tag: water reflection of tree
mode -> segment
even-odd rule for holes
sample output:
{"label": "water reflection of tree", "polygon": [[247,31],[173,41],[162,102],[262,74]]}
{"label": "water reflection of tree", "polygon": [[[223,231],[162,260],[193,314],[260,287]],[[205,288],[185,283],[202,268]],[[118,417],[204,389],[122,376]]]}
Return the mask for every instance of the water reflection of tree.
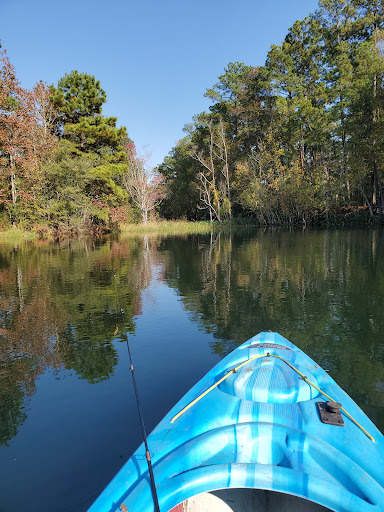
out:
{"label": "water reflection of tree", "polygon": [[269,329],[278,331],[301,347],[331,373],[336,380],[374,417],[379,407],[384,405],[384,391],[376,391],[376,382],[384,382],[384,347],[381,337],[384,327],[383,309],[384,288],[383,232],[378,230],[353,231],[281,232],[259,232],[252,234],[221,234],[162,242],[165,266],[164,276],[170,286],[178,289],[186,308],[197,321],[218,338],[211,348],[215,352],[224,355],[257,332]]}
{"label": "water reflection of tree", "polygon": [[67,242],[61,246],[23,247],[18,250],[0,250],[0,284],[1,288],[0,307],[0,444],[5,444],[13,437],[26,418],[26,401],[35,391],[36,378],[48,368],[59,374],[62,369],[74,370],[77,375],[91,383],[97,383],[110,377],[117,362],[117,354],[113,343],[116,324],[121,324],[121,319],[117,316],[116,275],[119,282],[121,298],[129,331],[133,332],[135,328],[133,317],[141,312],[141,299],[140,290],[146,287],[150,280],[150,266],[143,254],[143,241],[131,240],[127,242],[115,242],[100,244],[92,242]]}
{"label": "water reflection of tree", "polygon": [[8,442],[16,433],[19,426],[24,422],[26,415],[24,408],[25,397],[31,396],[34,392],[36,379],[48,366],[57,370],[62,364],[56,341],[59,327],[64,325],[63,318],[58,309],[52,304],[48,291],[43,282],[39,277],[37,269],[33,270],[29,267],[23,271],[22,266],[18,264],[14,267],[15,259],[10,258],[8,267],[3,264],[0,270],[1,294],[1,325],[0,348],[0,413],[1,419],[0,444]]}

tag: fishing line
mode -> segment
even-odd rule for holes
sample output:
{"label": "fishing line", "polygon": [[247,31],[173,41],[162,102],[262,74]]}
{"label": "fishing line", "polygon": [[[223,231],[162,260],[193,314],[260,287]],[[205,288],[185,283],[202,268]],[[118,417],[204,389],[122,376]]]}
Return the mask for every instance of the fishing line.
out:
{"label": "fishing line", "polygon": [[137,385],[135,376],[133,363],[125,321],[124,309],[122,309],[120,295],[117,281],[117,277],[118,276],[114,275],[115,280],[117,299],[118,297],[118,303],[122,319],[124,334],[126,341],[130,364],[130,369],[132,377],[136,400],[137,407],[141,426],[142,434],[146,452],[146,458],[150,477],[151,487],[155,509],[155,512],[160,512],[160,510],[156,488],[152,465],[150,452],[148,448],[147,437],[143,416],[141,408],[140,403]]}

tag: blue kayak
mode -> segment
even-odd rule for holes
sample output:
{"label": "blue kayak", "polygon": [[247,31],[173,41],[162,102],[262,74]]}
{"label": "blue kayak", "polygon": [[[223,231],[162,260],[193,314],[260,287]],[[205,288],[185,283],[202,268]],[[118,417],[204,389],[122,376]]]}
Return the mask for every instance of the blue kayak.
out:
{"label": "blue kayak", "polygon": [[[262,332],[237,348],[220,362],[179,401],[148,437],[159,504],[161,512],[226,511],[274,510],[360,512],[384,511],[384,437],[358,406],[323,369],[292,343],[277,333]],[[141,445],[101,494],[90,508],[89,512],[150,512],[155,511],[144,446]]]}

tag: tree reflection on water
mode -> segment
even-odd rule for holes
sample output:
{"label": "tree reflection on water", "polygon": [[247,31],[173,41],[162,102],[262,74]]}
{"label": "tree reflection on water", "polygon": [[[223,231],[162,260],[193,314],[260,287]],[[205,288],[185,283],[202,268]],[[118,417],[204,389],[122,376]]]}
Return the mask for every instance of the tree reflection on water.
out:
{"label": "tree reflection on water", "polygon": [[129,332],[133,332],[135,327],[133,317],[141,311],[141,290],[149,285],[151,267],[143,256],[143,242],[136,239],[129,242],[114,242],[98,245],[88,242],[79,242],[64,246],[54,246],[7,248],[1,250],[0,280],[1,286],[0,341],[0,444],[7,444],[27,417],[28,399],[35,391],[37,378],[48,369],[57,373],[59,379],[62,370],[73,370],[79,378],[84,379],[93,384],[109,378],[113,372],[118,360],[116,350],[112,342],[117,324],[121,323],[117,306],[115,274],[118,278],[122,302]]}
{"label": "tree reflection on water", "polygon": [[116,325],[121,325],[117,302],[115,275],[118,276],[119,290],[129,333],[135,332],[135,317],[142,312],[142,291],[149,286],[156,266],[156,277],[176,291],[191,319],[214,338],[211,348],[214,353],[224,356],[241,343],[262,330],[275,330],[297,344],[330,373],[370,416],[380,429],[384,430],[384,344],[382,338],[384,323],[382,308],[384,301],[383,230],[299,231],[243,231],[179,237],[136,237],[102,242],[78,241],[58,245],[24,246],[17,248],[0,247],[0,321],[0,444],[7,444],[17,433],[28,414],[28,399],[35,391],[37,377],[47,370],[54,371],[59,379],[68,371],[91,384],[111,378],[118,361],[115,341],[123,341],[123,329],[115,336]]}

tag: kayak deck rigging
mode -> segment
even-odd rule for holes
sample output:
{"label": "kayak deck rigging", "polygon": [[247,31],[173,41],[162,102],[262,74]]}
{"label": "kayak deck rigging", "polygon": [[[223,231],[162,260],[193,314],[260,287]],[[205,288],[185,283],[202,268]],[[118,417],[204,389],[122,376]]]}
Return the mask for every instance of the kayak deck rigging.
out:
{"label": "kayak deck rigging", "polygon": [[[231,374],[238,373],[239,370],[248,363],[256,359],[272,357],[279,359],[285,363],[294,371],[299,375],[302,380],[314,388],[320,393],[326,397],[332,402],[337,404],[337,402],[307,378],[307,376],[302,373],[285,359],[279,355],[271,354],[268,352],[265,354],[257,355],[250,358],[231,370],[209,388],[201,394],[192,402],[185,407],[176,415],[171,420],[171,424],[175,421],[191,407],[210,392],[216,387],[221,385]],[[375,439],[341,406],[338,408],[345,413],[355,424],[359,428],[363,431],[372,442],[375,442]],[[250,397],[242,396],[243,394],[244,386],[238,384],[237,388],[241,391],[236,395],[245,399],[249,399],[253,401],[263,401],[254,396]],[[280,392],[279,386],[270,385],[270,388],[280,397],[277,401],[282,402],[282,397]],[[256,383],[251,388],[253,392],[261,392],[266,386],[261,386]],[[308,399],[308,397],[301,397],[299,401],[297,397],[296,402]],[[300,383],[292,387],[296,390],[297,388],[301,389]],[[222,385],[221,389],[225,389]],[[269,391],[269,399],[270,397],[270,389]]]}

